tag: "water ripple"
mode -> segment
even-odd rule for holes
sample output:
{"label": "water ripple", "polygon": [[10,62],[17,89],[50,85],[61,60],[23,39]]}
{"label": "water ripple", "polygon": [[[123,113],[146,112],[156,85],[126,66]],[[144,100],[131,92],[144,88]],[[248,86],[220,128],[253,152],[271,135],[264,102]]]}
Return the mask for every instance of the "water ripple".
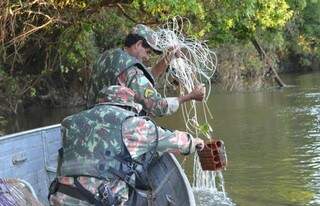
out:
{"label": "water ripple", "polygon": [[231,199],[225,196],[225,193],[214,190],[206,189],[194,188],[193,191],[194,192],[197,205],[202,206],[235,206],[235,205],[231,200]]}

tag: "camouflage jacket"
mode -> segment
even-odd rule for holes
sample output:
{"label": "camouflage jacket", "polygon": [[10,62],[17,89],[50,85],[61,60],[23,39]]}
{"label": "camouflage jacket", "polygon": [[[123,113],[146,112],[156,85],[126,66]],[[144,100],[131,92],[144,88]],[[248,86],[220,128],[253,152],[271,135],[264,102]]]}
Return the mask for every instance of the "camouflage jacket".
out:
{"label": "camouflage jacket", "polygon": [[116,49],[110,51],[104,52],[99,58],[93,69],[88,95],[88,105],[89,107],[97,103],[98,95],[99,91],[105,86],[109,86],[115,84],[128,87],[135,91],[139,95],[145,99],[138,103],[142,104],[144,110],[147,115],[158,116],[169,115],[177,111],[179,107],[179,102],[177,98],[163,98],[159,92],[155,89],[154,78],[145,66],[137,59],[121,49]]}
{"label": "camouflage jacket", "polygon": [[99,91],[104,87],[106,87],[117,84],[117,79],[119,75],[126,70],[134,66],[140,69],[146,76],[151,83],[154,84],[154,80],[152,76],[146,69],[146,68],[141,61],[119,48],[118,49],[108,50],[101,54],[93,68],[88,94],[88,106],[93,106],[97,101]]}
{"label": "camouflage jacket", "polygon": [[128,87],[135,91],[140,97],[139,102],[143,107],[143,109],[147,115],[156,116],[160,116],[169,115],[177,111],[179,107],[179,103],[178,98],[174,97],[170,97],[164,98],[161,95],[152,84],[140,70],[136,67],[132,67],[121,74],[120,73],[117,84]]}
{"label": "camouflage jacket", "polygon": [[[61,176],[59,178],[62,183],[73,185],[72,178],[64,176],[79,175],[83,177],[80,181],[86,188],[94,193],[96,192],[96,187],[101,183],[101,179],[86,177],[83,175],[101,177],[105,177],[113,191],[117,192],[123,201],[128,200],[128,189],[124,183],[116,178],[108,172],[108,167],[119,168],[119,163],[113,156],[120,154],[126,148],[133,159],[139,161],[142,154],[146,153],[158,143],[156,149],[160,154],[167,151],[188,153],[191,142],[190,136],[185,132],[165,130],[155,125],[152,121],[142,117],[135,116],[135,113],[109,103],[107,104],[101,104],[97,105],[93,108],[65,118],[62,123],[63,149],[63,157],[59,162],[60,168],[58,172]],[[53,195],[50,200],[51,204],[56,205],[68,205],[75,203],[79,205],[89,205],[89,203],[78,200],[58,192],[57,194]]]}
{"label": "camouflage jacket", "polygon": [[114,160],[114,156],[119,155],[124,153],[124,144],[129,152],[132,158],[137,160],[141,155],[147,152],[156,144],[157,132],[159,136],[157,149],[160,153],[173,150],[186,153],[189,148],[189,141],[187,133],[177,131],[173,132],[158,127],[150,120],[141,117],[137,117],[135,113],[122,108],[118,106],[114,106],[109,103],[107,104],[100,104],[89,110],[84,111],[66,118],[62,122],[63,150],[64,150],[60,173],[62,176],[75,175],[85,175],[108,178],[107,169],[110,167],[118,168],[118,161]]}

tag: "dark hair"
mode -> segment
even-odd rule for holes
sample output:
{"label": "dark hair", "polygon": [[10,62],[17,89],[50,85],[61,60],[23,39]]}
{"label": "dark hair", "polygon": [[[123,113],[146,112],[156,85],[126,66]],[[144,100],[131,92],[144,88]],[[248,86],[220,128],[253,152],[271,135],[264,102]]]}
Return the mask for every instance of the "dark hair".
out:
{"label": "dark hair", "polygon": [[125,37],[124,46],[126,47],[130,47],[136,43],[140,40],[142,40],[142,46],[145,48],[150,48],[150,47],[146,40],[142,37],[137,34],[130,34],[132,33],[128,34],[126,38]]}

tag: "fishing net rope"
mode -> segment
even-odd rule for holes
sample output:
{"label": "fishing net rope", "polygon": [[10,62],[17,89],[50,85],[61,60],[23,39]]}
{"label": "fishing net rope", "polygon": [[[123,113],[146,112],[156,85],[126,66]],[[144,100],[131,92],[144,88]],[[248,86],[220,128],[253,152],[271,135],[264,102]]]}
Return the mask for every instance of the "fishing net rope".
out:
{"label": "fishing net rope", "polygon": [[211,80],[216,70],[216,65],[217,59],[215,53],[203,42],[196,40],[197,39],[186,38],[183,33],[184,29],[184,18],[178,17],[172,19],[159,28],[156,33],[157,45],[165,51],[163,55],[169,57],[173,55],[168,54],[168,52],[175,53],[178,49],[182,50],[179,54],[181,58],[176,58],[166,59],[170,66],[168,71],[165,76],[164,92],[166,96],[167,87],[175,86],[168,79],[176,79],[179,83],[179,87],[180,95],[184,95],[190,93],[198,84],[205,84],[207,95],[202,103],[202,107],[204,116],[204,124],[199,124],[198,112],[195,101],[191,101],[187,104],[183,104],[182,108],[183,112],[182,112],[187,131],[198,137],[200,131],[205,136],[209,138],[212,131],[207,116],[208,115],[213,118],[207,105],[207,101],[211,92]]}
{"label": "fishing net rope", "polygon": [[[173,56],[167,53],[170,52],[175,54],[178,49],[180,49],[180,58],[174,58],[166,59],[167,63],[169,63],[169,68],[164,78],[164,94],[166,97],[167,88],[177,86],[172,84],[171,78],[177,80],[180,93],[181,96],[190,93],[198,84],[204,84],[206,88],[206,96],[202,102],[202,111],[198,111],[200,107],[195,104],[197,103],[193,100],[182,105],[182,114],[187,131],[198,137],[201,135],[209,139],[212,137],[212,130],[207,117],[214,119],[207,104],[207,102],[211,92],[211,80],[217,68],[217,58],[215,53],[208,47],[206,43],[193,39],[184,37],[185,23],[186,21],[190,27],[189,21],[180,17],[176,17],[165,23],[162,27],[157,30],[156,34],[157,44],[164,52],[163,56]],[[222,172],[208,171],[203,171],[201,168],[198,155],[195,153],[193,172],[193,183],[192,185],[195,190],[210,189],[213,193],[215,197],[221,197],[220,199],[224,201],[230,202],[225,194],[224,183]],[[218,177],[218,188],[216,185],[216,177]],[[204,118],[200,118],[201,113]],[[226,205],[232,205],[231,203]]]}

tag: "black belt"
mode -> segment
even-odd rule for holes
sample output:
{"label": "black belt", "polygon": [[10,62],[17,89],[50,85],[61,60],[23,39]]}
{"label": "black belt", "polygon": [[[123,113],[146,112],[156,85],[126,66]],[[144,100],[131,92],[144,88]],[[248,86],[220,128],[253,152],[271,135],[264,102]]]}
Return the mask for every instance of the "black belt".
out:
{"label": "black belt", "polygon": [[49,199],[51,195],[57,193],[55,192],[59,192],[67,195],[74,198],[84,201],[88,202],[96,206],[103,206],[102,202],[95,197],[95,195],[86,189],[80,184],[76,178],[74,178],[74,183],[76,187],[71,186],[60,183],[57,178],[50,184],[49,191],[48,199]]}

